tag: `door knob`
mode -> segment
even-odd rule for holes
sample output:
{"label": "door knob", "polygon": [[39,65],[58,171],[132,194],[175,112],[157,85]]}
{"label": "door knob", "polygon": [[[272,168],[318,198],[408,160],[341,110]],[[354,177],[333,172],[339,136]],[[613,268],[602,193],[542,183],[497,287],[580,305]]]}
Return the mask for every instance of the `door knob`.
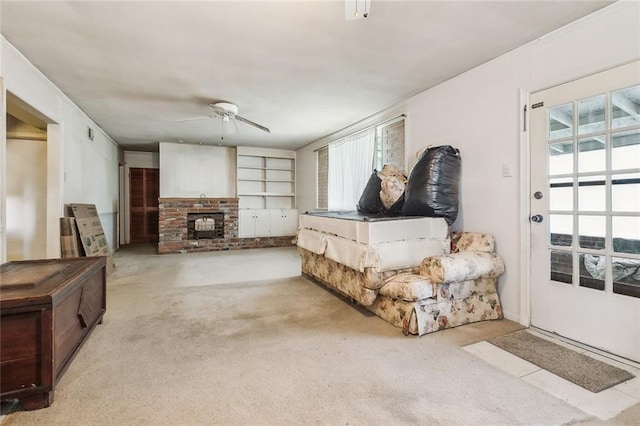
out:
{"label": "door knob", "polygon": [[539,223],[543,222],[543,216],[539,214],[531,216],[530,220],[533,222]]}

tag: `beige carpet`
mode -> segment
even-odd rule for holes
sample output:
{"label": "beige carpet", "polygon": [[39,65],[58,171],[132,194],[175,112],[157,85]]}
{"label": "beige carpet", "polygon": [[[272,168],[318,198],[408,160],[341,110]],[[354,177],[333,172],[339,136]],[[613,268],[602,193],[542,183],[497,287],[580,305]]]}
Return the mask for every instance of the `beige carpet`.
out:
{"label": "beige carpet", "polygon": [[521,328],[510,321],[497,321],[470,325],[417,338],[404,336],[401,331],[299,275],[299,260],[294,249],[265,249],[224,253],[157,256],[145,247],[122,250],[115,255],[118,271],[108,280],[108,313],[59,382],[52,407],[38,411],[13,413],[4,419],[5,425],[206,425],[210,424],[295,425],[304,424],[379,425],[402,424],[448,425],[491,424],[534,424],[555,425],[591,422],[590,416],[506,373],[499,371],[458,347]]}

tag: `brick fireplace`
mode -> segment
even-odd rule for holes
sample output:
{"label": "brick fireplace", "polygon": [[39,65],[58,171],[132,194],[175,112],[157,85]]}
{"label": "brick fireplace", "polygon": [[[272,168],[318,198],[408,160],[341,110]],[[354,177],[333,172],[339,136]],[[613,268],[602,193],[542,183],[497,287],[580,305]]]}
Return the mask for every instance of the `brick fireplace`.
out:
{"label": "brick fireplace", "polygon": [[[293,237],[262,237],[238,238],[238,198],[159,198],[159,235],[158,254],[216,251],[250,248],[277,247],[293,245]],[[209,236],[201,234],[194,233],[194,219],[206,217],[216,220],[217,230]]]}

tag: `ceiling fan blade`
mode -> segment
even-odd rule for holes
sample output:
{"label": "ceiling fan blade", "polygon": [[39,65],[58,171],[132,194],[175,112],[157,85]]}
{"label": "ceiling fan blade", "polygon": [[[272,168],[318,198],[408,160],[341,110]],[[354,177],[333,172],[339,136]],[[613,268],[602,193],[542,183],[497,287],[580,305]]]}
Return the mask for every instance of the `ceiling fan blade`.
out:
{"label": "ceiling fan blade", "polygon": [[238,115],[235,115],[235,118],[245,123],[255,127],[268,133],[271,133],[269,129],[268,128],[251,121]]}
{"label": "ceiling fan blade", "polygon": [[214,117],[209,115],[207,116],[200,116],[176,120],[176,122],[184,122],[198,120],[203,119],[212,118]]}

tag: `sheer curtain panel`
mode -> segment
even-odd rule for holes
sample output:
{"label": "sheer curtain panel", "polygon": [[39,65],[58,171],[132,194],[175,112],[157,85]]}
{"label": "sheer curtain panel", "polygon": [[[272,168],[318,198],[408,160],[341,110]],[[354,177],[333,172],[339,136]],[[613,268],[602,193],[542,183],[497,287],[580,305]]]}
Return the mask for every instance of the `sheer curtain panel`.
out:
{"label": "sheer curtain panel", "polygon": [[345,138],[329,145],[328,186],[328,210],[355,210],[358,201],[372,171],[375,151],[375,127]]}

